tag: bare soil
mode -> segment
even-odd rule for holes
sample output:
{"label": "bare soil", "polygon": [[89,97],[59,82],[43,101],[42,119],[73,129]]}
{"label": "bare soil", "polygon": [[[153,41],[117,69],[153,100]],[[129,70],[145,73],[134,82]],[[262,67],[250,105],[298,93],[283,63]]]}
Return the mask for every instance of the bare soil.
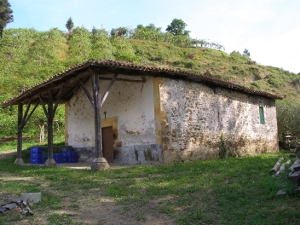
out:
{"label": "bare soil", "polygon": [[16,155],[17,151],[15,150],[7,150],[9,151],[0,152],[0,159],[9,158],[10,158],[14,155]]}
{"label": "bare soil", "polygon": [[[130,204],[121,204],[117,202],[112,198],[103,195],[101,187],[87,190],[83,190],[74,188],[72,191],[65,191],[57,190],[51,185],[50,181],[39,178],[25,177],[19,177],[13,174],[0,171],[0,181],[16,181],[36,184],[37,186],[42,187],[42,202],[43,200],[43,192],[49,192],[55,196],[59,196],[62,200],[57,209],[51,209],[50,206],[48,211],[43,211],[37,204],[30,207],[34,214],[32,217],[21,216],[20,212],[16,210],[7,211],[4,216],[13,216],[22,217],[22,219],[18,219],[15,223],[9,223],[12,224],[31,225],[50,224],[106,224],[110,225],[125,224],[134,224],[158,225],[162,224],[166,225],[171,224],[175,224],[175,219],[165,214],[159,213],[157,210],[157,204],[163,204],[164,200],[166,202],[173,196],[169,196],[165,199],[154,199],[138,207]],[[0,206],[7,198],[16,198],[21,197],[16,195],[10,195],[6,192],[0,189]],[[49,219],[52,215],[61,216],[60,223],[50,223]],[[63,217],[67,217],[72,222],[68,223],[67,220],[63,222],[64,221]]]}

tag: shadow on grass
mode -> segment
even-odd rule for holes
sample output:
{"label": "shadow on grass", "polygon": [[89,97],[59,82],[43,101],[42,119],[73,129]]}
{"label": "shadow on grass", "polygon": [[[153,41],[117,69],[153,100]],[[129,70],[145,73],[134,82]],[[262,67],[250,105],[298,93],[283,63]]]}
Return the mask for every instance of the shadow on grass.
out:
{"label": "shadow on grass", "polygon": [[[129,210],[133,208],[144,209],[152,212],[165,214],[176,219],[178,224],[270,224],[269,221],[276,221],[277,224],[300,223],[300,217],[298,213],[299,197],[292,194],[281,197],[276,196],[277,191],[282,188],[282,182],[290,182],[286,175],[281,180],[268,173],[280,156],[288,157],[287,153],[281,152],[276,154],[263,154],[259,156],[219,159],[186,163],[175,163],[167,165],[153,166],[139,166],[117,169],[96,173],[89,170],[72,170],[67,168],[57,167],[18,166],[13,164],[13,158],[1,160],[0,170],[22,176],[29,176],[48,180],[56,190],[71,190],[75,187],[87,191],[97,188],[106,195],[113,198]],[[293,183],[289,183],[286,187],[292,187]],[[2,189],[8,184],[3,183]]]}

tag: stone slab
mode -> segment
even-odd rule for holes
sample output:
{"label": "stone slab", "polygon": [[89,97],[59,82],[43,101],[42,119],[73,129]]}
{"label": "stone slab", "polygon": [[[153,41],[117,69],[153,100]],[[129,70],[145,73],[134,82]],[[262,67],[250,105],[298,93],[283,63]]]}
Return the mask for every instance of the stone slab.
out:
{"label": "stone slab", "polygon": [[12,203],[11,204],[7,204],[4,206],[6,209],[10,209],[9,210],[17,207],[17,204],[16,203]]}
{"label": "stone slab", "polygon": [[300,177],[300,171],[296,171],[298,172],[292,172],[289,174],[289,178],[295,181],[297,181]]}
{"label": "stone slab", "polygon": [[286,195],[287,193],[284,191],[283,190],[279,190],[277,193],[278,196]]}
{"label": "stone slab", "polygon": [[31,203],[37,203],[41,201],[41,194],[40,192],[38,193],[23,193],[21,194],[21,198],[24,202]]}
{"label": "stone slab", "polygon": [[5,212],[6,210],[6,208],[4,207],[0,207],[0,214]]}
{"label": "stone slab", "polygon": [[293,167],[294,172],[295,171],[299,171],[300,169],[300,164],[299,164]]}

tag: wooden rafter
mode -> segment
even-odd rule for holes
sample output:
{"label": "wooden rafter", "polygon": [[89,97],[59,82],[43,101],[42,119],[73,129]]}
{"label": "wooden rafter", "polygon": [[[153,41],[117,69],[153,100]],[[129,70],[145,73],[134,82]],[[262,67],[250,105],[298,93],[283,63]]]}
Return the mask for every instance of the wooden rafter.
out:
{"label": "wooden rafter", "polygon": [[[143,79],[137,80],[139,79],[131,79],[121,78],[117,78],[116,81],[120,81],[131,82],[144,83],[145,82],[145,78]],[[101,77],[98,79],[103,80],[111,80],[112,78]]]}

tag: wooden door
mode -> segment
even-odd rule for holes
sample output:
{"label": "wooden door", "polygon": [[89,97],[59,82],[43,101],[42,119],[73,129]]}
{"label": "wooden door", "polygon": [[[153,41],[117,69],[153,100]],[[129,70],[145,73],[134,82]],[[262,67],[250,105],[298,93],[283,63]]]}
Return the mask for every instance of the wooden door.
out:
{"label": "wooden door", "polygon": [[113,131],[112,126],[108,126],[110,127],[103,127],[102,130],[102,137],[103,153],[104,159],[105,157],[109,164],[110,163],[114,162],[113,145]]}

